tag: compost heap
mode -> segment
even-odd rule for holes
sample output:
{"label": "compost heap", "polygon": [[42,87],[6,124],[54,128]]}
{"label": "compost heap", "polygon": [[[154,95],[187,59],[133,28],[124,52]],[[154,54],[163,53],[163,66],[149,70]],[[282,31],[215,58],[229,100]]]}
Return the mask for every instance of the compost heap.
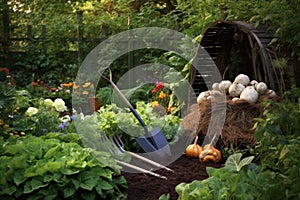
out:
{"label": "compost heap", "polygon": [[[202,141],[206,135],[211,119],[211,108],[212,102],[218,94],[220,92],[225,92],[226,96],[226,112],[226,116],[223,128],[221,132],[221,136],[216,144],[217,148],[232,147],[238,147],[251,145],[255,145],[254,130],[255,118],[262,117],[263,111],[263,107],[262,102],[268,100],[278,101],[279,99],[275,92],[267,87],[265,83],[256,81],[254,80],[250,81],[248,76],[240,73],[233,82],[227,80],[219,83],[214,83],[212,86],[212,90],[205,91],[200,93],[197,99],[197,104],[191,105],[189,114],[183,119],[183,126],[186,131],[197,131],[200,141]],[[199,123],[196,123],[194,119],[199,119]]]}

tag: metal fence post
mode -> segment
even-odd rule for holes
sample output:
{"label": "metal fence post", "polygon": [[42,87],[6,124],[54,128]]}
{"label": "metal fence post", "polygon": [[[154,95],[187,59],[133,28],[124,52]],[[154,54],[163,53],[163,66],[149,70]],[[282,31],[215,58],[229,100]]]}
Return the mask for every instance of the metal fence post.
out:
{"label": "metal fence post", "polygon": [[10,25],[9,12],[8,2],[7,0],[3,0],[3,6],[4,4],[3,11],[3,46],[4,64],[6,66],[0,66],[3,67],[7,67],[9,68],[11,64],[9,45],[10,47],[10,28],[9,23]]}
{"label": "metal fence post", "polygon": [[78,66],[80,66],[83,59],[83,27],[82,20],[83,12],[82,10],[78,10],[76,11],[77,15],[77,19],[78,27],[77,31],[78,43]]}

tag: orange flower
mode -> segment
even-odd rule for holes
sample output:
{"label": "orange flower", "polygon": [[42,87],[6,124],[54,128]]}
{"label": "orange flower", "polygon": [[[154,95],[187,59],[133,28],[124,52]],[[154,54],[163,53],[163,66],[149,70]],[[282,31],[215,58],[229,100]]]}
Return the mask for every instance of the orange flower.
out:
{"label": "orange flower", "polygon": [[74,82],[74,89],[76,89],[80,88],[80,85],[76,85]]}
{"label": "orange flower", "polygon": [[91,84],[91,82],[87,82],[81,87],[85,88],[89,87]]}
{"label": "orange flower", "polygon": [[89,93],[89,92],[85,90],[85,91],[82,92],[83,95],[88,95]]}
{"label": "orange flower", "polygon": [[68,82],[70,83],[63,84],[63,86],[69,88],[73,86],[73,82]]}
{"label": "orange flower", "polygon": [[158,101],[154,101],[152,102],[151,103],[152,107],[155,107],[159,105],[159,102]]}
{"label": "orange flower", "polygon": [[38,84],[36,82],[32,82],[32,86],[34,87]]}
{"label": "orange flower", "polygon": [[166,95],[162,90],[159,95],[159,98],[162,99],[166,97]]}

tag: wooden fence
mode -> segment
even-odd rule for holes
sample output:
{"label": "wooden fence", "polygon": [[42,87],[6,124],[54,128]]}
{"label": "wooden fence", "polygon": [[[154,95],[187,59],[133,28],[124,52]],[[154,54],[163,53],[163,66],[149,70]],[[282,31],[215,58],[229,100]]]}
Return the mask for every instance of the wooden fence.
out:
{"label": "wooden fence", "polygon": [[[11,68],[18,63],[20,59],[24,58],[28,53],[25,49],[24,51],[21,46],[32,46],[39,47],[38,52],[44,55],[47,55],[48,44],[47,29],[46,25],[41,25],[41,33],[39,37],[34,36],[33,26],[27,26],[26,35],[25,37],[15,37],[11,36],[10,30],[10,26],[8,13],[6,13],[5,8],[2,15],[3,25],[3,31],[0,37],[0,67],[6,67]],[[77,11],[77,33],[76,37],[70,38],[66,38],[66,41],[70,41],[74,43],[78,48],[74,51],[65,51],[61,54],[71,59],[67,60],[73,64],[80,64],[83,60],[85,56],[88,52],[85,51],[86,47],[89,49],[93,48],[90,44],[97,44],[106,39],[108,30],[105,26],[101,27],[101,38],[84,38],[83,30],[84,30],[82,21],[83,13],[82,11]]]}

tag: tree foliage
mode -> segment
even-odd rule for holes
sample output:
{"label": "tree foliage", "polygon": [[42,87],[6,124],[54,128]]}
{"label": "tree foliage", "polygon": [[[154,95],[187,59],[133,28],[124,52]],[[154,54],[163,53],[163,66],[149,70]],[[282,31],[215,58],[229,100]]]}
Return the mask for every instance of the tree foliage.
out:
{"label": "tree foliage", "polygon": [[[30,63],[29,68],[33,67],[36,69],[39,63],[44,63],[46,69],[65,68],[68,66],[63,66],[70,58],[62,59],[65,55],[61,52],[78,50],[78,43],[79,11],[82,11],[82,21],[83,37],[85,41],[84,51],[85,55],[105,38],[125,30],[141,27],[150,27],[152,26],[168,28],[180,31],[191,37],[196,37],[202,34],[209,25],[218,19],[244,21],[251,22],[257,25],[264,22],[281,42],[291,47],[294,53],[300,54],[300,35],[297,30],[300,30],[300,15],[299,0],[252,0],[248,1],[228,0],[192,0],[188,1],[182,0],[106,0],[99,1],[95,0],[42,1],[12,0],[10,1],[2,1],[1,10],[6,12],[8,7],[10,23],[10,33],[11,37],[26,37],[27,25],[32,25],[33,29],[33,37],[41,37],[42,33],[41,25],[45,25],[47,29],[47,55],[36,55],[36,50],[32,49],[39,47],[37,43],[31,46],[26,45],[20,42],[18,47],[27,52],[30,48],[33,53],[28,58],[27,64]],[[117,63],[120,67],[128,60],[126,56],[121,64]],[[38,62],[31,61],[38,59]],[[4,22],[0,26],[4,27]]]}

